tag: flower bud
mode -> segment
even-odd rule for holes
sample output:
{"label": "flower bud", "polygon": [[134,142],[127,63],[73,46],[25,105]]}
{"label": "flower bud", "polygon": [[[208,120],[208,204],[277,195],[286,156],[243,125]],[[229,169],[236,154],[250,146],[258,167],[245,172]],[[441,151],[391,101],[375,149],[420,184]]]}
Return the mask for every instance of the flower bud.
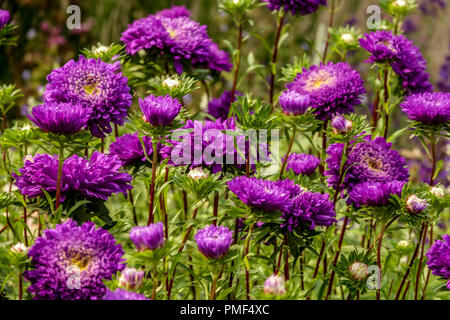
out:
{"label": "flower bud", "polygon": [[428,204],[426,200],[424,199],[419,198],[415,195],[414,194],[410,196],[409,196],[406,202],[406,207],[411,214],[418,214],[427,208]]}
{"label": "flower bud", "polygon": [[369,272],[368,271],[368,267],[366,264],[359,262],[355,262],[349,267],[349,271],[352,277],[355,279],[359,281],[364,279],[368,276]]}
{"label": "flower bud", "polygon": [[397,247],[401,249],[405,249],[409,246],[409,242],[406,240],[402,240],[397,243]]}
{"label": "flower bud", "polygon": [[21,242],[20,242],[16,243],[16,244],[12,246],[10,250],[13,252],[18,253],[26,252],[27,251],[27,247]]}
{"label": "flower bud", "polygon": [[287,90],[282,93],[279,99],[279,103],[284,112],[288,114],[300,115],[305,113],[308,107],[310,102],[310,98],[308,96],[302,95],[293,90]]}
{"label": "flower bud", "polygon": [[148,225],[148,226],[139,227],[135,227],[131,230],[130,234],[130,238],[133,242],[138,250],[141,251],[148,249],[150,250],[154,250],[163,246],[165,241],[164,238],[163,225],[161,221],[157,223]]}
{"label": "flower bud", "polygon": [[202,167],[196,167],[192,169],[191,169],[188,174],[188,177],[195,180],[199,180],[207,178],[209,175],[207,171],[206,173]]}
{"label": "flower bud", "polygon": [[345,33],[341,35],[341,39],[343,42],[350,43],[354,41],[354,36],[350,33]]}
{"label": "flower bud", "polygon": [[352,121],[348,120],[343,116],[339,114],[337,114],[332,118],[331,123],[332,129],[335,134],[340,133],[345,133],[350,130],[352,129]]}
{"label": "flower bud", "polygon": [[140,271],[134,268],[125,268],[121,273],[120,277],[119,278],[119,286],[120,286],[127,289],[131,289],[133,290],[138,288],[142,286],[144,275],[144,271]]}
{"label": "flower bud", "polygon": [[177,87],[180,83],[180,81],[176,79],[175,79],[168,78],[163,81],[163,84],[170,88]]}
{"label": "flower bud", "polygon": [[443,198],[444,196],[444,192],[443,188],[439,187],[432,187],[430,191],[435,197],[439,198]]}
{"label": "flower bud", "polygon": [[265,294],[278,295],[283,295],[286,293],[285,286],[285,281],[283,277],[274,274],[274,275],[271,276],[267,278],[264,284],[264,290]]}

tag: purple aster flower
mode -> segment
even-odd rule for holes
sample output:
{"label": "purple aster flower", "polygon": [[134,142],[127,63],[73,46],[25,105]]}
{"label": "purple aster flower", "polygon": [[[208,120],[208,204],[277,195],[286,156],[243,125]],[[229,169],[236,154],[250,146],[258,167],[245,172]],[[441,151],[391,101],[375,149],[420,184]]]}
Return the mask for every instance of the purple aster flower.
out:
{"label": "purple aster flower", "polygon": [[349,196],[348,203],[354,203],[357,207],[362,206],[383,206],[389,203],[389,200],[393,194],[400,196],[404,185],[406,181],[392,181],[388,182],[364,182],[357,185],[349,192]]}
{"label": "purple aster flower", "polygon": [[[432,271],[433,275],[440,276],[450,280],[450,236],[447,234],[442,237],[442,240],[435,241],[431,248],[427,251],[426,255],[428,259],[427,264],[429,269]],[[449,288],[448,283],[447,284],[447,288]]]}
{"label": "purple aster flower", "polygon": [[329,226],[336,223],[334,205],[329,199],[328,195],[324,194],[307,191],[303,191],[293,200],[292,204],[288,210],[283,211],[282,217],[284,221],[281,227],[283,228],[287,228],[288,231],[292,231],[304,224],[308,225],[310,229],[314,229],[317,226]]}
{"label": "purple aster flower", "polygon": [[414,215],[420,213],[425,210],[428,206],[428,204],[426,200],[420,198],[413,194],[408,197],[408,198],[406,202],[406,207],[409,212]]}
{"label": "purple aster flower", "polygon": [[163,225],[162,221],[157,223],[148,225],[149,226],[138,226],[133,228],[130,232],[130,238],[133,242],[138,250],[141,251],[148,249],[150,250],[154,250],[163,246],[165,241],[164,238]]}
{"label": "purple aster flower", "polygon": [[158,96],[150,95],[143,99],[139,98],[139,104],[142,111],[144,115],[144,120],[154,126],[165,126],[171,124],[180,111],[182,106],[176,98],[172,98],[170,95],[162,96]]}
{"label": "purple aster flower", "polygon": [[9,11],[1,9],[0,10],[0,29],[1,29],[8,23],[10,19],[10,15]]}
{"label": "purple aster flower", "polygon": [[108,290],[104,296],[102,300],[152,300],[147,298],[146,299],[145,295],[134,292],[133,292],[118,288],[114,291]]}
{"label": "purple aster flower", "polygon": [[292,170],[297,176],[301,174],[309,176],[313,174],[317,168],[320,162],[318,158],[312,155],[306,154],[295,153],[291,153],[288,157],[286,167],[286,171]]}
{"label": "purple aster flower", "polygon": [[391,31],[381,30],[367,34],[360,41],[360,45],[369,52],[371,56],[368,62],[377,62],[381,63],[386,62],[390,63],[395,73],[401,77],[403,87],[409,94],[413,93],[428,92],[432,91],[432,86],[428,80],[429,76],[426,71],[426,62],[420,52],[419,48],[413,45],[412,41],[408,40],[404,35],[396,35]]}
{"label": "purple aster flower", "polygon": [[282,9],[286,12],[290,12],[294,15],[300,14],[301,15],[307,15],[317,11],[320,5],[327,6],[327,0],[263,0],[263,2],[267,2],[269,9],[273,11]]}
{"label": "purple aster flower", "polygon": [[71,134],[79,132],[86,127],[91,115],[92,109],[83,107],[81,104],[63,103],[53,102],[49,102],[34,107],[29,115],[29,119],[45,132],[50,132],[60,134]]}
{"label": "purple aster flower", "polygon": [[207,68],[211,70],[219,72],[224,71],[228,72],[232,70],[233,65],[231,62],[230,54],[227,52],[223,50],[219,49],[218,45],[216,43],[212,42],[211,43],[209,47],[209,57],[207,63]]}
{"label": "purple aster flower", "polygon": [[450,93],[432,92],[434,93],[427,93],[415,94],[408,97],[406,99],[401,105],[402,111],[406,113],[409,119],[428,124],[447,123],[450,119]]}
{"label": "purple aster flower", "polygon": [[445,61],[441,67],[439,73],[440,81],[439,79],[438,86],[439,90],[442,91],[449,92],[450,90],[450,55],[447,55]]}
{"label": "purple aster flower", "polygon": [[[357,144],[350,148],[348,158],[344,167],[346,174],[341,189],[347,188],[349,192],[356,185],[363,182],[388,182],[394,180],[403,181],[407,181],[409,177],[408,169],[406,167],[406,160],[396,151],[391,149],[392,144],[386,142],[383,137],[378,137],[371,141],[370,136],[365,136],[366,141]],[[344,144],[336,143],[329,146],[327,152],[328,156],[326,160],[329,169],[325,173],[328,178],[328,184],[335,189],[339,178],[339,173]]]}
{"label": "purple aster flower", "polygon": [[287,90],[283,91],[279,99],[279,103],[284,112],[288,114],[299,115],[305,113],[310,105],[310,99],[308,95],[303,95],[293,90]]}
{"label": "purple aster flower", "polygon": [[331,126],[334,133],[345,133],[350,130],[352,129],[352,125],[353,125],[351,120],[347,120],[343,115],[337,114],[332,118],[331,122]]}
{"label": "purple aster flower", "polygon": [[291,206],[290,194],[287,190],[279,186],[274,182],[253,177],[239,176],[228,182],[228,187],[242,202],[251,207],[267,211],[280,210],[286,210]]}
{"label": "purple aster flower", "polygon": [[436,12],[439,9],[445,9],[447,5],[447,1],[445,0],[424,0],[420,3],[419,8],[423,13],[429,15]]}
{"label": "purple aster flower", "polygon": [[196,233],[195,238],[199,250],[205,257],[210,258],[217,259],[222,257],[228,252],[229,248],[233,241],[233,232],[226,227],[220,226],[210,225],[200,230]]}
{"label": "purple aster flower", "polygon": [[[68,194],[79,194],[87,198],[95,198],[106,200],[113,194],[122,193],[126,195],[128,190],[132,189],[131,181],[132,177],[127,173],[121,171],[122,163],[117,156],[103,154],[95,151],[89,160],[81,157],[76,154],[65,160],[63,166],[61,185],[61,202],[65,199]],[[58,156],[44,155],[37,154],[33,159],[25,161],[24,165],[19,171],[20,175],[12,174],[16,180],[15,184],[19,189],[22,194],[30,198],[44,195],[43,190],[52,193],[56,192],[56,185],[58,169]]]}
{"label": "purple aster flower", "polygon": [[208,113],[217,119],[221,119],[223,121],[227,119],[232,102],[233,102],[236,101],[236,96],[240,96],[243,94],[240,92],[236,92],[233,101],[232,101],[231,96],[231,91],[224,91],[222,95],[218,98],[212,98],[210,102],[208,104]]}
{"label": "purple aster flower", "polygon": [[295,183],[295,182],[289,179],[285,179],[283,180],[279,180],[274,182],[275,185],[287,191],[291,200],[292,199],[298,196],[303,190],[300,185],[296,184]]}
{"label": "purple aster flower", "polygon": [[120,137],[114,142],[110,146],[110,154],[117,155],[120,160],[126,165],[133,164],[131,163],[140,161],[144,162],[147,161],[142,144],[143,143],[145,147],[145,151],[149,157],[153,154],[152,143],[151,137],[143,136],[142,138],[142,142],[139,138],[137,132],[133,134],[126,134]]}
{"label": "purple aster flower", "polygon": [[169,9],[165,9],[160,11],[155,14],[155,16],[160,17],[174,18],[183,17],[188,17],[188,19],[191,15],[191,12],[184,6],[173,6]]}
{"label": "purple aster flower", "polygon": [[[161,147],[161,154],[164,159],[168,158],[168,164],[174,166],[187,165],[209,167],[214,174],[223,170],[224,167],[231,166],[238,169],[243,169],[245,166],[245,160],[237,151],[236,146],[245,154],[249,149],[249,145],[244,135],[237,135],[237,128],[233,118],[222,121],[218,119],[215,121],[205,120],[204,122],[196,120],[192,121],[188,120],[182,129],[183,133],[177,134],[178,130],[174,130],[174,135],[180,138],[169,142],[173,145]],[[257,150],[259,154],[256,160],[260,159],[268,154],[267,146],[259,144]],[[254,168],[253,156],[250,156],[251,168]],[[186,130],[192,130],[188,133],[185,133]]]}
{"label": "purple aster flower", "polygon": [[32,258],[34,269],[25,272],[23,277],[32,283],[28,289],[36,300],[97,300],[103,297],[107,290],[102,280],[111,280],[112,276],[125,267],[123,256],[124,254],[121,245],[116,243],[114,237],[105,230],[101,228],[96,229],[92,222],[86,222],[79,227],[75,221],[70,219],[52,229],[45,230],[43,236],[37,238],[35,243],[28,252],[28,256]]}
{"label": "purple aster flower", "polygon": [[128,268],[128,267],[121,271],[121,274],[119,280],[119,286],[129,289],[136,289],[142,286],[145,273],[143,270],[138,270],[134,268]]}
{"label": "purple aster flower", "polygon": [[335,63],[330,62],[327,64],[313,65],[308,69],[304,68],[302,73],[298,74],[294,82],[287,84],[287,88],[303,96],[308,96],[310,101],[308,107],[314,108],[314,112],[320,120],[330,119],[334,113],[346,113],[354,111],[353,107],[361,103],[361,97],[365,92],[362,79],[358,72],[351,67],[348,63],[343,62]]}
{"label": "purple aster flower", "polygon": [[112,131],[111,122],[122,126],[127,115],[127,111],[132,102],[132,97],[130,93],[130,89],[127,84],[128,80],[124,77],[120,71],[121,66],[119,61],[113,64],[106,63],[98,59],[87,59],[81,55],[78,61],[71,60],[61,67],[53,70],[47,77],[48,82],[44,95],[45,102],[70,102],[74,104],[81,104],[83,107],[92,109],[88,125],[93,136],[98,137],[103,137]]}

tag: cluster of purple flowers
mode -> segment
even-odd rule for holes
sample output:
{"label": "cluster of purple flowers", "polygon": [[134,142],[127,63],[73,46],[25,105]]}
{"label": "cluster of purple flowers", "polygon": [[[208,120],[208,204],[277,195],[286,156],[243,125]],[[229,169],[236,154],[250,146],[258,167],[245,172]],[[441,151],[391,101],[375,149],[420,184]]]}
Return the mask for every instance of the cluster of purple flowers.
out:
{"label": "cluster of purple flowers", "polygon": [[[148,157],[151,157],[153,150],[151,137],[145,136],[142,137],[142,142],[139,138],[137,133],[132,134],[125,134],[119,137],[115,142],[111,143],[110,148],[110,154],[115,155],[125,164],[123,165],[129,165],[135,162],[143,162],[147,161],[146,153]],[[145,148],[145,154],[143,149],[142,143],[144,144]]]}
{"label": "cluster of purple flowers", "polygon": [[230,71],[232,67],[228,53],[221,50],[218,47],[209,37],[206,30],[206,26],[202,26],[198,22],[191,20],[189,11],[184,7],[173,7],[172,9],[168,9],[135,21],[122,33],[121,41],[125,43],[128,53],[133,55],[143,49],[155,54],[167,55],[172,58],[177,72],[181,73],[183,69],[183,62],[189,61],[192,66],[207,68],[217,72],[224,71]]}
{"label": "cluster of purple flowers", "polygon": [[1,9],[0,10],[0,30],[8,23],[10,19],[10,15],[9,11]]}
{"label": "cluster of purple flowers", "polygon": [[[61,202],[70,194],[78,194],[88,198],[95,198],[105,200],[113,194],[120,193],[126,194],[128,190],[132,189],[131,181],[132,177],[127,173],[121,171],[122,163],[117,156],[103,154],[95,151],[88,160],[75,154],[64,161],[62,172],[61,187]],[[58,168],[58,156],[53,156],[46,154],[37,154],[34,158],[26,160],[23,167],[19,170],[20,176],[14,173],[15,183],[22,194],[30,198],[44,195],[43,190],[52,193],[56,192]]]}
{"label": "cluster of purple flowers", "polygon": [[337,113],[342,114],[355,111],[353,107],[360,104],[362,95],[366,92],[360,74],[345,62],[334,63],[330,62],[325,65],[321,64],[312,66],[308,69],[304,68],[302,73],[298,74],[296,79],[291,83],[287,84],[287,91],[294,91],[296,94],[283,93],[280,99],[280,103],[284,110],[289,113],[303,113],[309,107],[314,109],[314,112],[319,120],[323,120],[330,119],[333,114]]}
{"label": "cluster of purple flowers", "polygon": [[307,15],[317,11],[320,5],[327,6],[327,0],[262,0],[267,3],[269,9],[273,11],[282,9],[286,12],[290,12],[294,15],[298,14],[303,15]]}
{"label": "cluster of purple flowers", "polygon": [[[227,119],[228,117],[231,105],[236,99],[236,96],[234,98],[232,102],[231,91],[224,91],[222,95],[218,98],[212,98],[210,102],[208,104],[208,113],[217,119],[221,119],[223,121]],[[236,91],[235,95],[243,95],[241,94],[243,93],[237,92]]]}
{"label": "cluster of purple flowers", "polygon": [[277,181],[275,182],[252,177],[240,176],[228,182],[228,187],[242,202],[251,207],[266,211],[273,211],[277,210],[282,212],[282,217],[284,221],[281,226],[289,231],[296,229],[305,225],[312,229],[318,226],[329,226],[336,222],[335,215],[334,204],[328,199],[328,195],[302,190],[302,188],[288,179]]}
{"label": "cluster of purple flowers", "polygon": [[48,84],[46,86],[44,97],[44,102],[67,103],[78,104],[85,108],[91,109],[88,122],[88,126],[93,136],[98,137],[103,137],[107,134],[112,132],[111,122],[122,126],[127,115],[127,110],[131,106],[132,100],[127,78],[123,76],[120,70],[121,66],[119,62],[111,64],[103,62],[99,59],[87,59],[83,56],[80,56],[78,61],[71,60],[61,67],[53,70],[47,77]]}
{"label": "cluster of purple flowers", "polygon": [[301,174],[309,176],[313,174],[316,170],[320,162],[318,158],[312,155],[307,154],[291,153],[288,158],[286,164],[286,171],[292,170],[297,176]]}
{"label": "cluster of purple flowers", "polygon": [[110,280],[112,276],[125,267],[123,258],[124,253],[120,244],[117,244],[113,236],[103,229],[96,229],[92,222],[87,222],[80,226],[74,221],[70,219],[52,229],[45,230],[43,236],[37,238],[35,243],[30,249],[28,254],[32,259],[33,269],[25,272],[23,277],[32,283],[28,289],[36,300],[95,300],[102,299],[107,290],[102,280]]}
{"label": "cluster of purple flowers", "polygon": [[[391,193],[400,194],[401,190],[401,184],[408,181],[409,175],[408,170],[405,166],[407,161],[396,151],[391,149],[391,143],[387,143],[384,138],[380,137],[371,140],[370,136],[366,136],[365,141],[355,145],[349,150],[347,160],[343,169],[346,173],[339,190],[347,189],[351,196],[349,201],[357,205],[382,205],[387,203]],[[331,144],[327,151],[328,157],[326,161],[328,169],[325,173],[328,178],[329,185],[336,189],[338,184],[342,157],[343,156],[344,144]],[[356,187],[364,182],[363,186]]]}
{"label": "cluster of purple flowers", "polygon": [[419,48],[413,45],[412,41],[408,40],[404,35],[396,35],[391,31],[385,30],[381,30],[367,34],[360,41],[360,45],[371,54],[369,62],[385,63],[389,63],[396,74],[401,77],[403,87],[408,94],[426,92],[430,92],[434,89],[429,81],[429,76],[426,70],[426,62],[420,52]]}

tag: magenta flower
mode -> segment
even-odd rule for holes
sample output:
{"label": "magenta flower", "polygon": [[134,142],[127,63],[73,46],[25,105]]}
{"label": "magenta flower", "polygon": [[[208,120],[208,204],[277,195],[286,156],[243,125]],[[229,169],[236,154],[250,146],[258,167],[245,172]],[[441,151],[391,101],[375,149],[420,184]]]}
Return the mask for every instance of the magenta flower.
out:
{"label": "magenta flower", "polygon": [[320,162],[318,158],[312,155],[306,154],[292,153],[288,156],[286,167],[286,171],[292,170],[297,176],[301,174],[309,176],[313,174],[317,168]]}
{"label": "magenta flower", "polygon": [[210,258],[217,259],[222,257],[228,252],[229,248],[233,241],[233,232],[226,227],[220,226],[210,225],[200,230],[196,233],[195,238],[199,250],[205,257]]}
{"label": "magenta flower", "polygon": [[154,250],[163,246],[165,241],[164,238],[163,225],[161,221],[157,223],[148,225],[149,226],[141,226],[143,227],[138,226],[133,228],[130,233],[130,238],[133,242],[139,251],[146,250]]}
{"label": "magenta flower", "polygon": [[415,94],[408,97],[406,99],[401,105],[402,111],[406,113],[409,119],[428,124],[432,124],[445,123],[450,121],[450,92],[434,92],[432,93],[427,93]]}
{"label": "magenta flower", "polygon": [[267,2],[269,9],[273,11],[282,9],[287,12],[291,12],[294,15],[298,14],[303,15],[307,15],[317,11],[320,5],[327,6],[327,0],[262,0],[263,2]]}
{"label": "magenta flower", "polygon": [[173,98],[169,95],[164,96],[166,97],[150,95],[143,99],[139,98],[139,105],[144,115],[144,120],[154,126],[165,126],[171,124],[180,111],[182,106],[176,98]]}

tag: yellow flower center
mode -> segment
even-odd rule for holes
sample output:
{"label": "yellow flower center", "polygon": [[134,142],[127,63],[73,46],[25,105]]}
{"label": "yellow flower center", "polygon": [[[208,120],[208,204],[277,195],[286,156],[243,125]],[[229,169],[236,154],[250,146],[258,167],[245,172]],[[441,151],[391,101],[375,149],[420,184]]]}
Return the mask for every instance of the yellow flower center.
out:
{"label": "yellow flower center", "polygon": [[97,93],[97,90],[95,85],[89,84],[91,85],[88,85],[84,86],[84,89],[87,94],[92,95]]}
{"label": "yellow flower center", "polygon": [[334,83],[335,79],[336,78],[332,76],[325,71],[323,69],[315,74],[314,74],[307,80],[305,88],[307,90],[313,91],[311,90],[316,90],[324,86]]}

